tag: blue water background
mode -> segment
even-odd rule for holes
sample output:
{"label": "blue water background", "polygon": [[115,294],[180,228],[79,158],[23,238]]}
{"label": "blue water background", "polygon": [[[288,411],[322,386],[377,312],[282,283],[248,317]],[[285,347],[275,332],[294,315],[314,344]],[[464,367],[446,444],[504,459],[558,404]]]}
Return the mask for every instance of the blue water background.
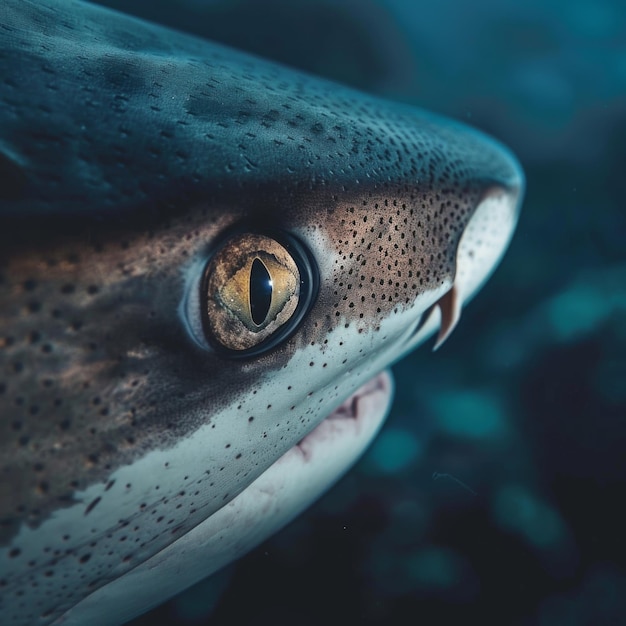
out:
{"label": "blue water background", "polygon": [[521,222],[508,254],[490,282],[464,312],[462,322],[444,348],[434,354],[425,346],[395,366],[398,396],[385,429],[357,467],[306,514],[229,570],[218,598],[211,582],[200,584],[133,624],[316,626],[320,624],[477,624],[562,626],[626,624],[626,22],[626,4],[618,0],[437,0],[254,0],[240,1],[108,0],[109,5],[262,54],[357,87],[458,118],[498,137],[518,155],[527,174],[528,190]]}

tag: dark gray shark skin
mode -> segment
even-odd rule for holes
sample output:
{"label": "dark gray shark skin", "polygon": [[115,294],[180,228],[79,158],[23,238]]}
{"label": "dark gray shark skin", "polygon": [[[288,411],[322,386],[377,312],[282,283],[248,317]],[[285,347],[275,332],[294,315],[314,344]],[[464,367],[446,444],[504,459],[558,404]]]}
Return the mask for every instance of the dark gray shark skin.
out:
{"label": "dark gray shark skin", "polygon": [[[0,11],[0,620],[4,624],[51,624],[98,589],[118,579],[189,532],[233,499],[367,380],[414,347],[420,320],[453,286],[459,275],[459,243],[480,206],[492,201],[504,213],[506,240],[501,242],[496,212],[473,224],[484,236],[468,235],[468,260],[489,246],[490,228],[496,223],[499,259],[513,230],[524,184],[518,164],[502,146],[466,127],[407,106],[386,102],[216,45],[74,0],[4,0]],[[234,229],[253,232],[270,229],[294,234],[309,248],[319,267],[320,292],[296,333],[260,357],[232,359],[193,337],[194,321],[185,321],[189,290],[212,252]]]}

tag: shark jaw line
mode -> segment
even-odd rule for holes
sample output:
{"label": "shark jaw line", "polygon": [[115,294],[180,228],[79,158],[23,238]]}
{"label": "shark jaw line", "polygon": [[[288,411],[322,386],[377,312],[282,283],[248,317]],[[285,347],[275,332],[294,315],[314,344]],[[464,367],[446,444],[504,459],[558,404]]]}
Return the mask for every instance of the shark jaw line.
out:
{"label": "shark jaw line", "polygon": [[[80,626],[91,622],[109,626],[128,620],[154,605],[154,594],[163,601],[178,591],[219,570],[235,558],[241,557],[298,516],[348,471],[369,446],[381,428],[390,409],[394,385],[391,373],[385,369],[360,387],[308,434],[286,452],[234,498],[180,538],[120,578],[96,590],[56,620],[54,626]],[[104,601],[112,608],[105,616],[100,609]],[[177,580],[176,588],[171,587],[170,580]]]}

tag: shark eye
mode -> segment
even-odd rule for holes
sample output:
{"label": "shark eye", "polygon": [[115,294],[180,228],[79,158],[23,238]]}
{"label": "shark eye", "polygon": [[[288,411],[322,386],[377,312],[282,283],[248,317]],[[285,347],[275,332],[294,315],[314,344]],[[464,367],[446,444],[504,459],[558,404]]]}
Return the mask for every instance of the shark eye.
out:
{"label": "shark eye", "polygon": [[231,356],[247,357],[257,355],[274,347],[293,333],[310,307],[317,292],[317,271],[309,254],[299,242],[287,234],[273,235],[243,233],[233,236],[208,260],[201,288],[201,302],[204,332],[210,344]]}

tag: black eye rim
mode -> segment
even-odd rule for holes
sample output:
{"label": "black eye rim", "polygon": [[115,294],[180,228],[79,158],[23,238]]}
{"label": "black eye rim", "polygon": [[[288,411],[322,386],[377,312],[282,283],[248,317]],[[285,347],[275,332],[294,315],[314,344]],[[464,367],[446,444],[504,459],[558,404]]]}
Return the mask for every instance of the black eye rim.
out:
{"label": "black eye rim", "polygon": [[[317,299],[320,283],[318,266],[310,250],[295,235],[279,229],[240,229],[230,234],[212,253],[206,261],[202,279],[200,283],[200,299],[202,328],[205,338],[213,350],[222,356],[232,359],[240,360],[253,358],[266,353],[281,344],[296,332]],[[265,236],[273,239],[281,245],[289,252],[297,266],[300,273],[300,296],[296,309],[290,319],[280,328],[269,337],[255,346],[244,350],[233,350],[220,343],[213,335],[210,329],[207,303],[208,283],[210,276],[209,270],[212,258],[235,237],[239,237],[247,234]]]}

